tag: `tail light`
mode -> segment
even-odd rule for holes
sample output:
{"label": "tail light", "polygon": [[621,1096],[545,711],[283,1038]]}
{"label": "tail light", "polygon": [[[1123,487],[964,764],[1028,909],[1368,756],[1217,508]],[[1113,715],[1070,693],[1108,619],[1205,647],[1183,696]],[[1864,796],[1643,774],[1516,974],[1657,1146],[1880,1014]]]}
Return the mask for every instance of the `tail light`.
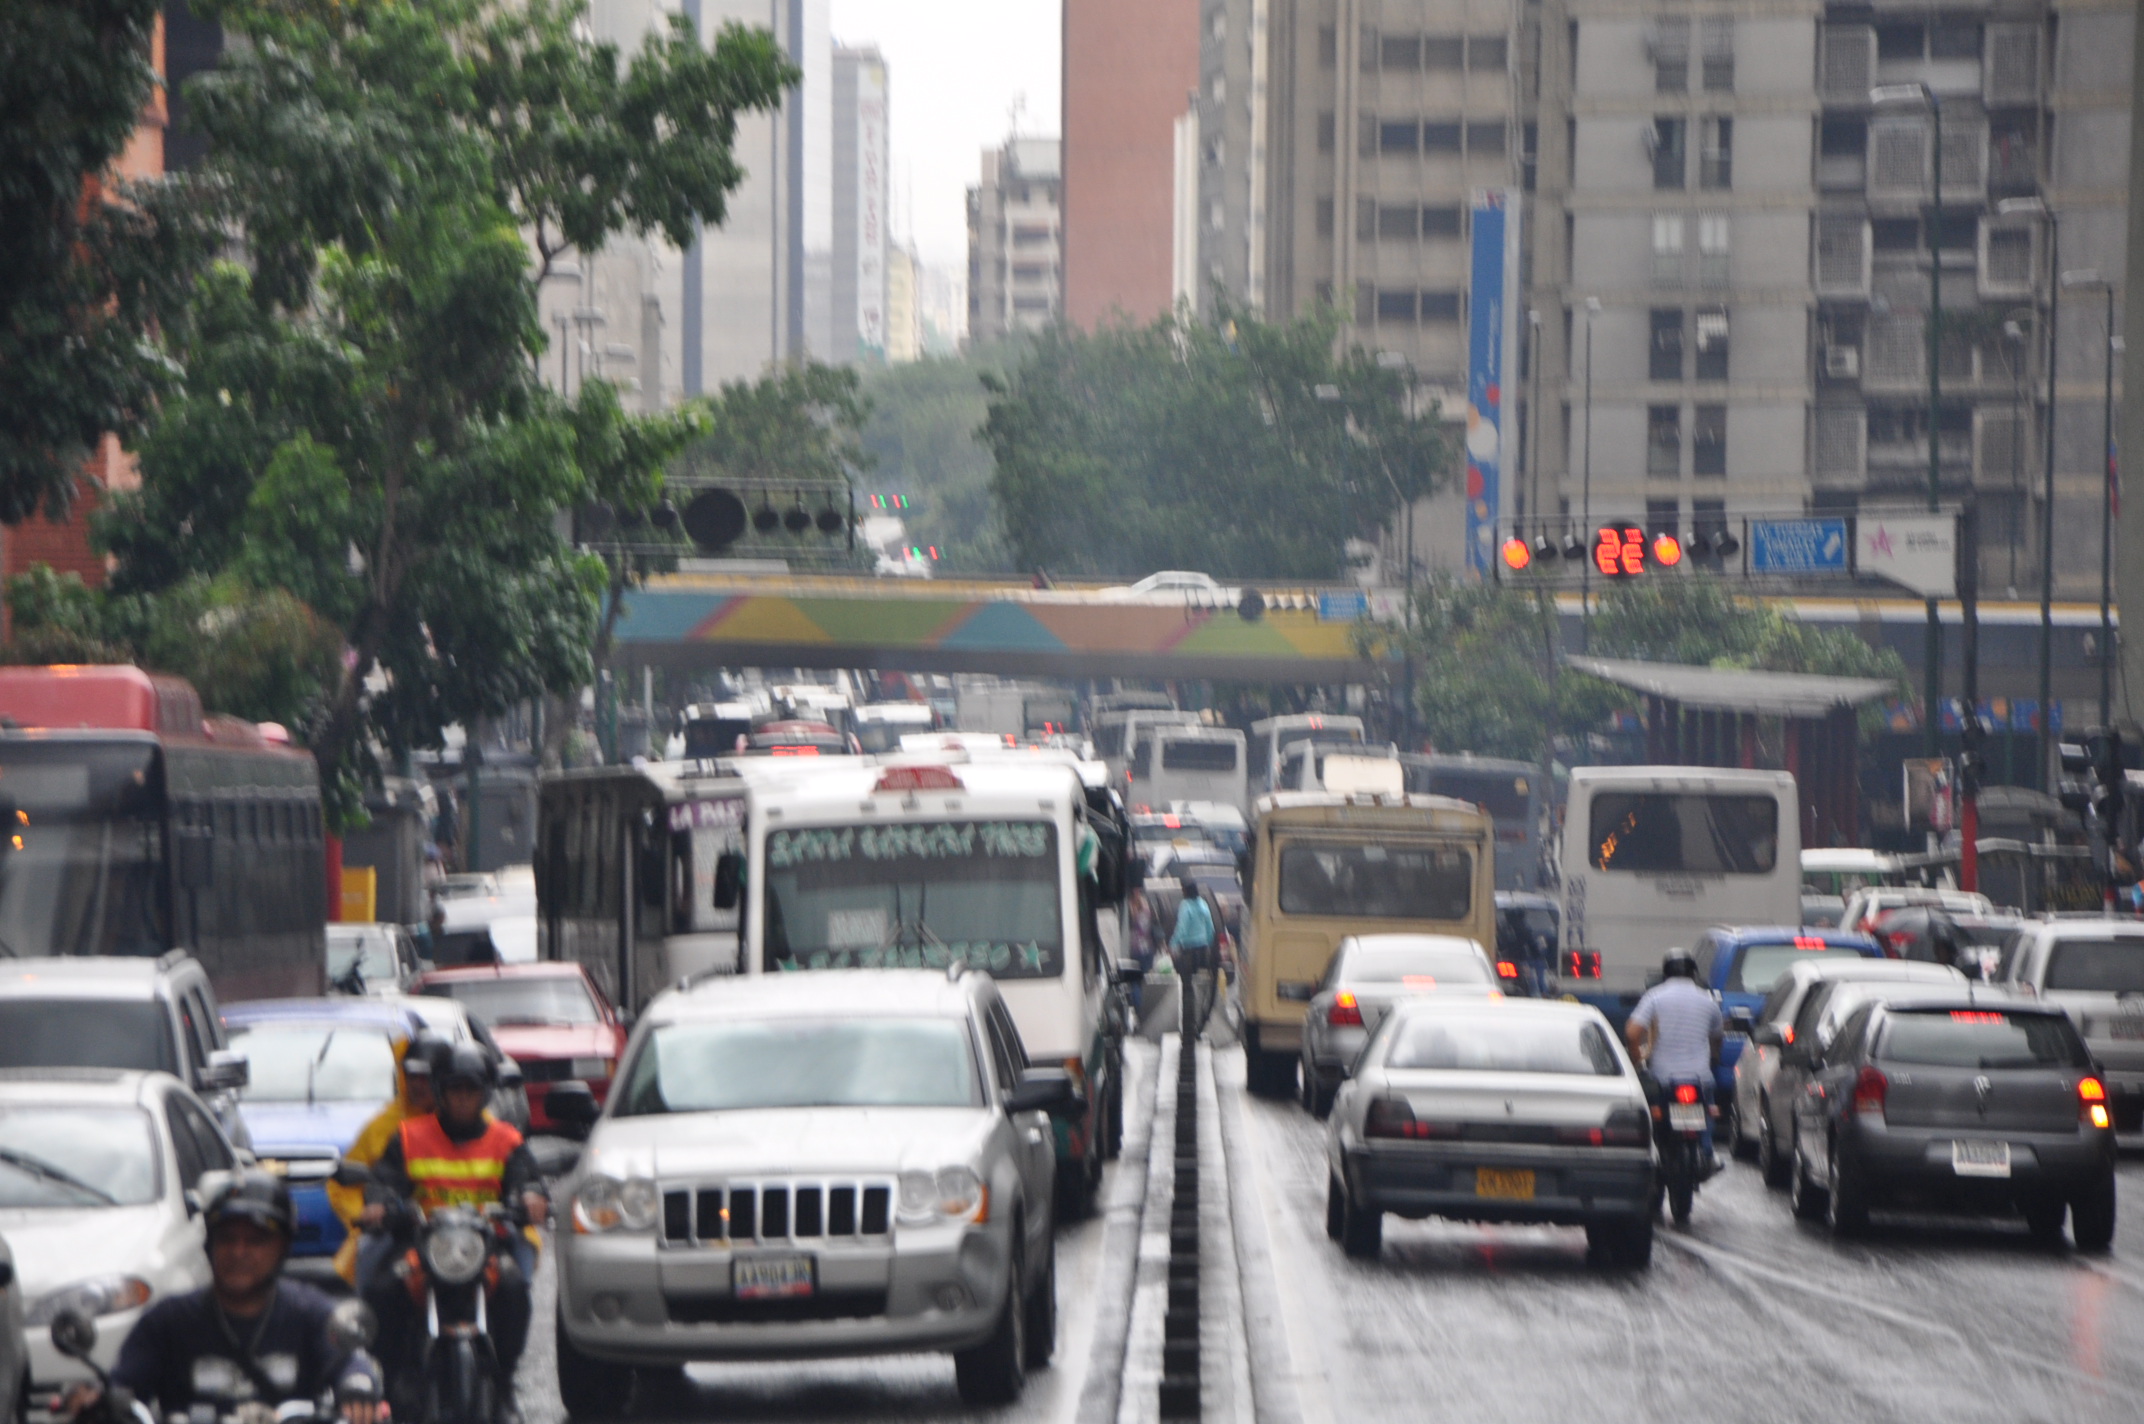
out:
{"label": "tail light", "polygon": [[1687,1105],[1697,1103],[1701,1097],[1697,1085],[1690,1083],[1683,1083],[1675,1086],[1673,1090],[1673,1097],[1676,1104]]}
{"label": "tail light", "polygon": [[1564,954],[1564,976],[1576,979],[1600,979],[1602,975],[1600,953],[1593,951],[1573,950]]}
{"label": "tail light", "polygon": [[1855,1080],[1852,1092],[1852,1112],[1858,1116],[1873,1116],[1880,1119],[1885,1115],[1888,1081],[1882,1071],[1873,1066],[1864,1066]]}
{"label": "tail light", "polygon": [[1792,1024],[1787,1024],[1782,1029],[1782,1041],[1784,1046],[1790,1046],[1795,1042],[1796,1032]]}
{"label": "tail light", "polygon": [[1622,1147],[1644,1145],[1647,1135],[1645,1114],[1637,1108],[1623,1107],[1612,1111],[1603,1127],[1558,1127],[1555,1139],[1561,1144]]}
{"label": "tail light", "polygon": [[1514,980],[1518,977],[1518,968],[1514,961],[1499,960],[1496,965],[1496,971],[1499,979]]}
{"label": "tail light", "polygon": [[1365,1116],[1364,1133],[1365,1137],[1409,1140],[1454,1139],[1461,1135],[1458,1124],[1422,1122],[1416,1118],[1410,1105],[1402,1098],[1382,1097],[1372,1102]]}
{"label": "tail light", "polygon": [[2097,1078],[2088,1076],[2079,1081],[2078,1094],[2080,1101],[2080,1119],[2095,1129],[2107,1129],[2111,1124],[2107,1102],[2107,1093],[2103,1082]]}
{"label": "tail light", "polygon": [[1903,931],[1883,933],[1882,937],[1886,944],[1888,957],[1895,958],[1904,958],[1912,939],[1911,933]]}
{"label": "tail light", "polygon": [[1337,994],[1326,1015],[1328,1025],[1338,1027],[1343,1026],[1362,1027],[1364,1022],[1357,998],[1351,991]]}

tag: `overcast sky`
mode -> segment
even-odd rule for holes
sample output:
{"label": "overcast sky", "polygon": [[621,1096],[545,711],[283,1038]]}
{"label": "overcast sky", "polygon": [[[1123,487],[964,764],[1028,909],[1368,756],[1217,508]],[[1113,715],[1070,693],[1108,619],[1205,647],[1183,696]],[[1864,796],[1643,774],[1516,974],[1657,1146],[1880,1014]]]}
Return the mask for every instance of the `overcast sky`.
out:
{"label": "overcast sky", "polygon": [[1021,103],[1021,134],[1057,137],[1060,123],[1060,0],[832,0],[831,29],[836,44],[875,44],[887,59],[891,106],[893,233],[912,238],[927,263],[966,267],[965,190],[978,179],[980,151],[1004,141],[1015,102]]}

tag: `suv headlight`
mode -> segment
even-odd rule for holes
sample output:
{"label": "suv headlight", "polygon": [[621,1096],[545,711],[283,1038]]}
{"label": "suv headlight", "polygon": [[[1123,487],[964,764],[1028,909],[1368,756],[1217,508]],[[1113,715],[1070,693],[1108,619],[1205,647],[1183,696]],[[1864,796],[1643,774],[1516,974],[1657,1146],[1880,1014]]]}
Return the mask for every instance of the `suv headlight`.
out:
{"label": "suv headlight", "polygon": [[654,1227],[660,1212],[660,1194],[654,1182],[643,1178],[618,1179],[594,1175],[582,1183],[575,1195],[572,1214],[575,1231],[584,1234],[598,1234],[618,1229],[644,1231]]}
{"label": "suv headlight", "polygon": [[924,1224],[937,1220],[966,1220],[981,1222],[988,1221],[988,1187],[973,1169],[963,1165],[944,1168],[934,1173],[923,1171],[904,1171],[899,1178],[899,1214],[901,1220],[910,1224]]}
{"label": "suv headlight", "polygon": [[93,1318],[114,1314],[148,1304],[154,1290],[145,1280],[127,1275],[109,1275],[75,1282],[52,1291],[40,1298],[28,1311],[25,1322],[28,1326],[49,1326],[61,1311],[71,1309]]}

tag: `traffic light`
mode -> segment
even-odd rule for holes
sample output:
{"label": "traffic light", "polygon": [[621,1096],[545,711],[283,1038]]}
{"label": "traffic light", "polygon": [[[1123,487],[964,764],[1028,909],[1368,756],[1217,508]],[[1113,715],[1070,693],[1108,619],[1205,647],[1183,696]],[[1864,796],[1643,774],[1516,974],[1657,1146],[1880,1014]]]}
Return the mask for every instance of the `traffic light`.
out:
{"label": "traffic light", "polygon": [[2125,787],[2125,778],[2120,733],[2114,729],[2100,728],[2088,734],[2086,745],[2091,777],[2090,804],[2099,832],[2109,845],[2119,844]]}
{"label": "traffic light", "polygon": [[2062,741],[2058,743],[2060,774],[2057,788],[2060,800],[2066,809],[2083,814],[2091,809],[2092,801],[2089,785],[2092,763],[2085,743]]}

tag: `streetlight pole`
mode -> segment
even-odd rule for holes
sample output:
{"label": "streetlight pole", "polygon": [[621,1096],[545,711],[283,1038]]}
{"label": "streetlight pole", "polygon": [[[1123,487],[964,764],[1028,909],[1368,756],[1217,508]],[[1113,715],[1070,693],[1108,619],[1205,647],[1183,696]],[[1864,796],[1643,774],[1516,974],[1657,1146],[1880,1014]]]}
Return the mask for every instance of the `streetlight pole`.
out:
{"label": "streetlight pole", "polygon": [[[1593,401],[1593,341],[1594,319],[1601,309],[1599,298],[1589,296],[1586,300],[1586,369],[1584,387],[1584,437],[1582,503],[1582,520],[1583,540],[1590,541],[1593,537],[1590,502],[1592,466],[1591,462]],[[1581,652],[1589,652],[1591,550],[1587,549],[1582,556],[1581,627]]]}
{"label": "streetlight pole", "polygon": [[2099,290],[2105,297],[2103,424],[2103,450],[2107,467],[2102,471],[2103,501],[2101,553],[2099,726],[2112,726],[2112,675],[2114,640],[2112,617],[2112,575],[2113,525],[2115,516],[2113,363],[2117,340],[2114,330],[2114,284],[2095,270],[2062,273],[2061,286],[2065,289]]}
{"label": "streetlight pole", "polygon": [[1996,205],[1999,216],[2037,216],[2044,221],[2049,237],[2049,285],[2045,429],[2043,433],[2043,502],[2041,540],[2041,580],[2038,685],[2039,709],[2039,784],[2042,790],[2054,791],[2055,744],[2051,657],[2053,637],[2052,600],[2053,583],[2055,478],[2060,272],[2059,216],[2042,197],[2004,199]]}
{"label": "streetlight pole", "polygon": [[2016,594],[2020,523],[2025,506],[2022,467],[2024,384],[2024,326],[2013,317],[2004,322],[2004,341],[2010,349],[2009,362],[2013,378],[2012,445],[2012,488],[2013,506],[2009,520],[2009,570],[2006,596],[2014,602]]}

